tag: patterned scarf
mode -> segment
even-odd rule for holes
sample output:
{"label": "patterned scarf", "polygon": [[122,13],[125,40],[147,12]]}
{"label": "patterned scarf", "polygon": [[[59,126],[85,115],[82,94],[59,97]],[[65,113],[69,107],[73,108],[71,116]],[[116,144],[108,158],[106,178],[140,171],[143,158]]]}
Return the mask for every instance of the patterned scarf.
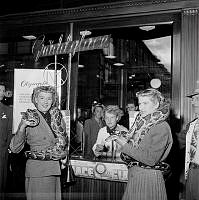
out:
{"label": "patterned scarf", "polygon": [[169,111],[170,105],[166,103],[165,104],[158,109],[158,110],[151,114],[149,114],[146,116],[142,117],[140,113],[138,114],[134,123],[128,133],[129,142],[133,143],[133,146],[139,146],[139,144],[146,134],[150,129],[150,128],[159,123],[163,121],[165,121],[169,114]]}
{"label": "patterned scarf", "polygon": [[[138,148],[140,143],[144,137],[148,132],[150,129],[150,128],[159,123],[166,120],[169,114],[170,105],[169,103],[165,103],[156,111],[146,116],[142,117],[140,113],[137,116],[134,123],[129,131],[130,132],[123,136],[128,139],[128,142],[126,142],[130,144],[134,147],[136,147]],[[128,163],[133,160],[134,160],[133,158],[123,153],[122,152],[121,157],[124,161]]]}
{"label": "patterned scarf", "polygon": [[107,127],[107,133],[109,133],[111,135],[115,134],[115,133],[117,126],[117,124],[115,127],[111,129],[107,126],[106,129]]}

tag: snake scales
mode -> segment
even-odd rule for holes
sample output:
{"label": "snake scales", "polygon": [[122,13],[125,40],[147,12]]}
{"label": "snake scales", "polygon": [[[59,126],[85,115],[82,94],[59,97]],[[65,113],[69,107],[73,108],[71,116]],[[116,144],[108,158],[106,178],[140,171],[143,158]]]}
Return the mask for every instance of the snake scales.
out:
{"label": "snake scales", "polygon": [[[169,103],[165,103],[156,111],[146,116],[142,117],[141,113],[138,114],[134,123],[130,129],[129,132],[119,132],[117,131],[107,138],[106,137],[106,141],[115,139],[118,137],[122,137],[126,138],[127,142],[128,143],[137,148],[139,147],[139,144],[151,127],[163,121],[165,121],[169,114],[169,110],[170,106]],[[133,166],[138,166],[144,168],[161,170],[166,178],[166,174],[168,174],[170,170],[170,166],[166,163],[164,162],[160,162],[158,163],[154,166],[150,166],[140,162],[136,160],[132,157],[124,153],[121,153],[121,159],[126,163],[128,168],[129,168]]]}
{"label": "snake scales", "polygon": [[[39,151],[41,152],[33,151],[26,151],[25,154],[27,158],[41,160],[57,160],[57,157],[53,156],[55,155],[60,155],[63,157],[67,155],[67,137],[66,132],[62,124],[62,115],[60,111],[57,107],[55,107],[50,110],[51,122],[51,128],[54,133],[56,137],[54,145],[50,147],[45,151]],[[36,110],[28,109],[26,110],[28,111],[20,113],[22,114],[22,118],[27,120],[33,122],[34,126],[36,126],[40,123],[40,119],[38,114]]]}
{"label": "snake scales", "polygon": [[[165,103],[156,111],[144,117],[142,117],[140,113],[138,115],[135,121],[135,122],[127,134],[124,135],[125,138],[127,138],[127,143],[129,143],[133,146],[137,148],[139,147],[139,144],[149,130],[150,128],[159,123],[166,120],[169,114],[170,105],[167,103]],[[124,153],[121,153],[121,159],[127,164],[128,168],[132,167],[133,166],[138,166],[144,168],[161,170],[163,173],[164,178],[166,179],[168,178],[168,174],[170,174],[170,167],[168,163],[162,162],[156,163],[156,165],[152,166],[150,166],[136,160],[128,155]]]}

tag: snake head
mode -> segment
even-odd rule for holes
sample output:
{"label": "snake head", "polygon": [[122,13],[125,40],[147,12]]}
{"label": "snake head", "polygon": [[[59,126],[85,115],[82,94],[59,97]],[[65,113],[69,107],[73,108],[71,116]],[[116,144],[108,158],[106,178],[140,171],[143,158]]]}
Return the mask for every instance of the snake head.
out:
{"label": "snake head", "polygon": [[30,122],[35,126],[39,124],[40,120],[38,113],[34,110],[30,109],[26,109],[28,110],[25,112],[21,112],[22,118],[22,119],[26,120]]}

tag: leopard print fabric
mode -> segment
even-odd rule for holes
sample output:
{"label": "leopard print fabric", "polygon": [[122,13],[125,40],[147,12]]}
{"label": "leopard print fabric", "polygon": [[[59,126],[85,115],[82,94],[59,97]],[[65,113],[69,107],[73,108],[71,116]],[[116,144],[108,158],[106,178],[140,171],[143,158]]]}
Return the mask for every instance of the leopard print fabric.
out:
{"label": "leopard print fabric", "polygon": [[[50,110],[51,120],[51,128],[54,133],[56,137],[54,146],[48,148],[45,152],[43,151],[39,152],[27,151],[25,153],[27,158],[41,160],[55,160],[57,159],[52,156],[56,154],[59,155],[67,155],[67,137],[66,132],[62,124],[62,115],[60,111],[57,107],[54,107],[54,108]],[[29,114],[35,112],[33,113],[37,112],[34,110],[30,110],[29,108],[29,112],[26,113]],[[33,115],[34,114],[31,114],[31,118]]]}

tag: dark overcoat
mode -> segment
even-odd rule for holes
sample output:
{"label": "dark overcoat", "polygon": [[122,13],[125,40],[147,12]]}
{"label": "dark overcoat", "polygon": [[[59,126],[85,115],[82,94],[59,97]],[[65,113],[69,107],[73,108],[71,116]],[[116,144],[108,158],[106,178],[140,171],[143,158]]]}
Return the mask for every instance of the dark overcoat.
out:
{"label": "dark overcoat", "polygon": [[5,192],[7,178],[8,160],[8,149],[9,145],[12,135],[12,108],[3,104],[4,103],[0,103],[0,197],[1,197],[0,199],[3,199],[4,192]]}

